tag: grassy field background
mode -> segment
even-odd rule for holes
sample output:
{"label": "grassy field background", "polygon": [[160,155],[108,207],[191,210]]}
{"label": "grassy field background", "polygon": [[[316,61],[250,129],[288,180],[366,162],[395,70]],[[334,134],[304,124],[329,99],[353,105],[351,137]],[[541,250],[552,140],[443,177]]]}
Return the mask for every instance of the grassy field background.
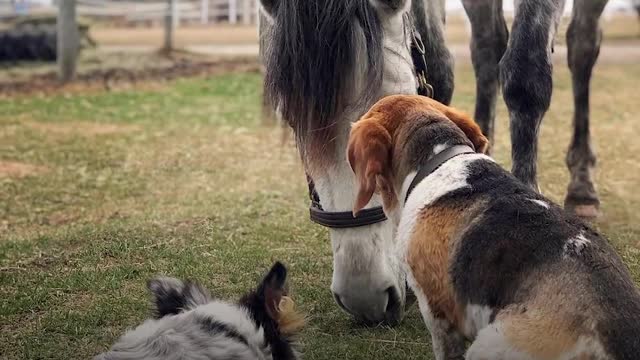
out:
{"label": "grassy field background", "polygon": [[[161,274],[198,279],[218,297],[233,298],[254,284],[275,259],[289,265],[293,295],[299,307],[309,315],[309,324],[301,338],[306,359],[431,359],[429,336],[414,305],[399,328],[362,328],[336,307],[329,291],[332,259],[327,231],[308,222],[305,179],[290,137],[283,142],[283,130],[260,125],[260,74],[238,73],[206,78],[185,79],[135,90],[8,97],[0,100],[0,299],[0,359],[86,359],[104,350],[126,329],[136,325],[148,315],[149,304],[144,282],[152,275]],[[640,153],[637,84],[640,74],[640,64],[622,65],[603,63],[596,68],[592,98],[592,130],[600,163],[596,175],[604,212],[597,225],[612,241],[640,284]],[[571,134],[572,99],[568,70],[560,65],[555,70],[554,98],[540,135],[540,184],[545,195],[562,202],[569,177],[563,159]],[[472,112],[475,88],[471,66],[463,62],[457,66],[454,106]],[[504,104],[499,106],[495,156],[502,165],[509,166],[508,124]]]}

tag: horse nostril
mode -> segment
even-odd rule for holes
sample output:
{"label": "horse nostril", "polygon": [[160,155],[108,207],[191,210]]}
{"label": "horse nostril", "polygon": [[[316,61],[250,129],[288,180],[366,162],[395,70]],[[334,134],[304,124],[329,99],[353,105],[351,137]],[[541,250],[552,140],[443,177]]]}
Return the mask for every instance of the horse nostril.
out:
{"label": "horse nostril", "polygon": [[393,287],[389,287],[386,291],[388,298],[385,315],[385,319],[388,325],[393,326],[399,324],[403,316],[404,312],[402,306],[403,299],[401,299],[397,288]]}
{"label": "horse nostril", "polygon": [[386,289],[386,292],[388,296],[388,300],[387,304],[386,311],[387,314],[396,312],[400,306],[400,299],[397,291],[395,287],[394,288],[393,286]]}

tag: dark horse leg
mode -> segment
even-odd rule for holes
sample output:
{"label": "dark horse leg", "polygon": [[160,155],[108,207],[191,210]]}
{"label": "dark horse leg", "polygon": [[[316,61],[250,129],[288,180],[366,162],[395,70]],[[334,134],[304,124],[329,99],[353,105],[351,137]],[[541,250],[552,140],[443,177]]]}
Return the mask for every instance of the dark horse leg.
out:
{"label": "dark horse leg", "polygon": [[462,0],[464,7],[471,24],[472,33],[471,48],[471,54],[476,80],[476,97],[475,118],[485,135],[493,142],[494,136],[495,107],[499,82],[499,62],[506,50],[508,38],[508,30],[504,18],[502,7],[502,0]]}
{"label": "dark horse leg", "polygon": [[512,148],[512,174],[528,185],[537,190],[537,148],[539,127],[543,117],[549,107],[552,91],[552,72],[551,53],[552,43],[564,5],[564,0],[516,0],[516,13],[507,49],[500,62],[500,76],[504,98],[509,111]]}
{"label": "dark horse leg", "polygon": [[445,43],[444,31],[445,19],[444,0],[421,0],[412,2],[412,12],[415,16],[414,19],[415,25],[425,45],[426,51],[427,72],[428,82],[434,87],[434,99],[448,105],[451,101],[454,86],[453,59]]}
{"label": "dark horse leg", "polygon": [[572,140],[567,153],[566,162],[571,174],[571,179],[565,201],[565,208],[585,218],[592,218],[598,215],[599,200],[592,179],[592,171],[596,163],[596,157],[591,145],[589,125],[589,101],[590,83],[593,67],[598,57],[601,39],[601,30],[599,26],[599,19],[608,0],[575,0],[574,5],[572,19],[567,32],[568,56],[568,64],[571,71],[574,97],[574,116],[573,121],[574,131]]}

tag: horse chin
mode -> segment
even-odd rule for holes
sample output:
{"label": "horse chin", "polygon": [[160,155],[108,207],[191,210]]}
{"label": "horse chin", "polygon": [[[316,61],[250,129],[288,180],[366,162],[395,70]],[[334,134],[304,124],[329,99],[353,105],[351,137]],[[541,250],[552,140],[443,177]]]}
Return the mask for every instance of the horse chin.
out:
{"label": "horse chin", "polygon": [[363,272],[357,275],[350,272],[339,272],[343,269],[339,265],[335,268],[339,271],[334,273],[334,278],[331,288],[336,302],[344,311],[352,316],[357,323],[367,326],[385,325],[394,326],[400,323],[403,318],[405,310],[407,289],[404,277],[393,275],[391,270],[385,266],[368,269],[357,269]]}
{"label": "horse chin", "polygon": [[338,295],[334,293],[334,298],[339,307],[352,316],[358,324],[369,327],[374,327],[379,325],[394,326],[398,325],[403,319],[406,307],[404,298],[398,294],[395,288],[389,288],[386,292],[388,297],[386,309],[382,312],[375,312],[372,308],[372,312],[367,312],[366,309],[350,304],[345,304]]}

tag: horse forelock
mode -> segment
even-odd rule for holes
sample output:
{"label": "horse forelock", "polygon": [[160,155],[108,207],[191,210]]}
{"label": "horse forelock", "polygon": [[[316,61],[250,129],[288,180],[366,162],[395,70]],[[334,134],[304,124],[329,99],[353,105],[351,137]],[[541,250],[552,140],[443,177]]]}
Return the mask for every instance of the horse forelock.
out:
{"label": "horse forelock", "polygon": [[[266,71],[265,78],[265,94],[273,107],[278,109],[284,120],[294,131],[304,161],[321,162],[335,154],[333,145],[341,116],[348,101],[351,105],[355,99],[363,103],[369,103],[376,94],[369,89],[378,89],[382,81],[383,60],[382,51],[382,29],[376,13],[367,0],[328,0],[324,1],[289,0],[279,2],[272,15],[274,22],[269,32],[268,46],[265,52]],[[363,79],[366,86],[362,94],[354,94],[354,71],[363,71]],[[364,55],[358,53],[363,44],[365,49]]]}

